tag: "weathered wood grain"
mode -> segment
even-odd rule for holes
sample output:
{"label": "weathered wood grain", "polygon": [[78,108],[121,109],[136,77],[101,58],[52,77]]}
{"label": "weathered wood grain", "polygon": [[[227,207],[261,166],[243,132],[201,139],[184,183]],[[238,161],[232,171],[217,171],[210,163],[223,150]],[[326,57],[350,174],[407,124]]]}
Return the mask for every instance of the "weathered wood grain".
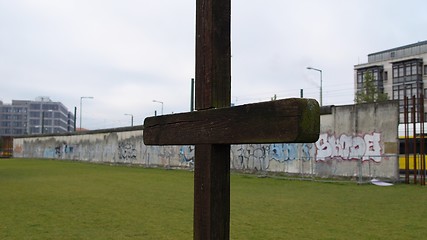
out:
{"label": "weathered wood grain", "polygon": [[[197,110],[216,108],[230,107],[231,97],[231,36],[230,32],[231,24],[231,0],[196,0],[196,85],[195,104]],[[211,144],[207,140],[206,144],[196,144],[195,149],[194,198],[193,238],[197,240],[229,239],[230,215],[230,145],[223,145]],[[194,136],[194,131],[188,134]]]}
{"label": "weathered wood grain", "polygon": [[238,106],[230,108],[231,94],[231,38],[230,34],[231,24],[231,0],[196,0],[196,93],[195,98],[196,112],[145,118],[143,138],[146,145],[195,145],[194,202],[193,238],[198,240],[221,239],[229,239],[230,217],[230,144],[292,142],[315,142],[318,138],[320,127],[319,105],[315,100],[303,99],[290,99]]}
{"label": "weathered wood grain", "polygon": [[238,144],[261,143],[310,142],[314,142],[318,139],[320,127],[320,109],[318,104],[315,100],[294,98],[239,106],[236,107],[205,110],[188,113],[168,115],[146,118],[144,124],[144,143],[147,145],[184,145],[207,144]]}

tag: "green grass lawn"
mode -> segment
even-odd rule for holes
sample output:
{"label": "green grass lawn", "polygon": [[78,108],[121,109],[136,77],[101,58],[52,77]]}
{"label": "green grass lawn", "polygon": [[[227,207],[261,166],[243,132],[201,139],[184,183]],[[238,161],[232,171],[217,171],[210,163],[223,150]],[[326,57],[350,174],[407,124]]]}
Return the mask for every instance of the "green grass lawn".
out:
{"label": "green grass lawn", "polygon": [[[139,168],[135,167],[113,166],[66,161],[11,159],[0,159],[0,239],[192,239],[193,173],[188,171]],[[397,185],[390,187],[381,187],[351,183],[341,184],[283,180],[245,175],[231,174],[231,216],[230,239],[397,239],[424,238],[427,233],[425,219],[427,212],[427,188],[413,185]]]}

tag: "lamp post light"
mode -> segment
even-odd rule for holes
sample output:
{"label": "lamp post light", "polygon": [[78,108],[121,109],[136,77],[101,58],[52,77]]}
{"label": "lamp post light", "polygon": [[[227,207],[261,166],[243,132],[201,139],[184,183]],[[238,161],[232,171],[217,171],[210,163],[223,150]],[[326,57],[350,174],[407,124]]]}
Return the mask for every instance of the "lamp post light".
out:
{"label": "lamp post light", "polygon": [[79,123],[80,127],[79,125],[80,131],[82,128],[82,100],[85,99],[93,99],[93,97],[89,96],[83,96],[81,97],[80,98],[80,125]]}
{"label": "lamp post light", "polygon": [[123,115],[130,116],[131,116],[131,125],[133,128],[133,120],[134,116],[131,114],[125,114]]}
{"label": "lamp post light", "polygon": [[307,67],[308,70],[312,70],[320,72],[320,106],[322,106],[322,70],[320,69],[315,68],[311,67]]}
{"label": "lamp post light", "polygon": [[163,115],[163,107],[164,103],[161,101],[153,100],[153,102],[160,103],[161,105],[161,115]]}

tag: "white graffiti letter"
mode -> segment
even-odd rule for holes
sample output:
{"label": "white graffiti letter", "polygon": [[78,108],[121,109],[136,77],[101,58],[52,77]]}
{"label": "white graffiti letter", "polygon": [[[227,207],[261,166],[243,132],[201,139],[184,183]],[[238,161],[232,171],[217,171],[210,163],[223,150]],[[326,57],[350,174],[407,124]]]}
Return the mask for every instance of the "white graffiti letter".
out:
{"label": "white graffiti letter", "polygon": [[352,136],[348,136],[344,134],[340,136],[340,142],[342,149],[342,158],[345,160],[349,160],[350,158],[350,149],[353,143],[352,138]]}
{"label": "white graffiti letter", "polygon": [[375,161],[376,162],[380,162],[381,160],[381,156],[380,158],[381,153],[380,140],[380,134],[378,133],[373,133],[373,135],[367,134],[364,136],[364,140],[366,144],[366,148],[363,160],[369,160],[371,159]]}
{"label": "white graffiti letter", "polygon": [[353,138],[353,144],[352,144],[350,152],[352,160],[353,159],[359,159],[364,156],[365,152],[366,146],[364,139],[361,137],[358,136]]}
{"label": "white graffiti letter", "polygon": [[330,137],[329,135],[328,141],[332,147],[332,157],[341,157],[341,147],[339,141],[340,140],[334,137],[336,136],[332,135]]}
{"label": "white graffiti letter", "polygon": [[319,135],[319,139],[316,143],[317,153],[317,157],[316,155],[317,160],[325,160],[325,158],[330,157],[331,157],[332,153],[332,147],[330,143],[328,141],[328,135],[325,133]]}

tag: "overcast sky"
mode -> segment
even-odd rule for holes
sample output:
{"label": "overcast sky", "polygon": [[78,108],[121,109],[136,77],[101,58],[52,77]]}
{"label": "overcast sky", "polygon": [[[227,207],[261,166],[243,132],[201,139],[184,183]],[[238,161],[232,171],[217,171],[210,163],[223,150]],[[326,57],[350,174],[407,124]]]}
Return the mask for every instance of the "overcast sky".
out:
{"label": "overcast sky", "polygon": [[[195,0],[37,0],[0,0],[0,100],[6,103],[16,100],[33,100],[39,96],[49,96],[51,100],[61,102],[71,111],[80,106],[80,96],[91,96],[95,99],[83,99],[83,128],[95,129],[125,126],[130,125],[130,117],[123,114],[133,114],[135,124],[142,124],[144,118],[161,112],[161,104],[152,100],[164,102],[164,114],[190,111],[190,84],[195,72]],[[427,0],[360,0],[356,1],[328,0],[232,0],[232,101],[237,105],[270,100],[275,93],[279,99],[300,96],[300,89],[304,89],[304,97],[319,99],[320,76],[318,72],[307,70],[307,65],[323,70],[323,105],[352,104],[354,99],[353,70],[354,65],[367,62],[367,54],[427,40]]]}

